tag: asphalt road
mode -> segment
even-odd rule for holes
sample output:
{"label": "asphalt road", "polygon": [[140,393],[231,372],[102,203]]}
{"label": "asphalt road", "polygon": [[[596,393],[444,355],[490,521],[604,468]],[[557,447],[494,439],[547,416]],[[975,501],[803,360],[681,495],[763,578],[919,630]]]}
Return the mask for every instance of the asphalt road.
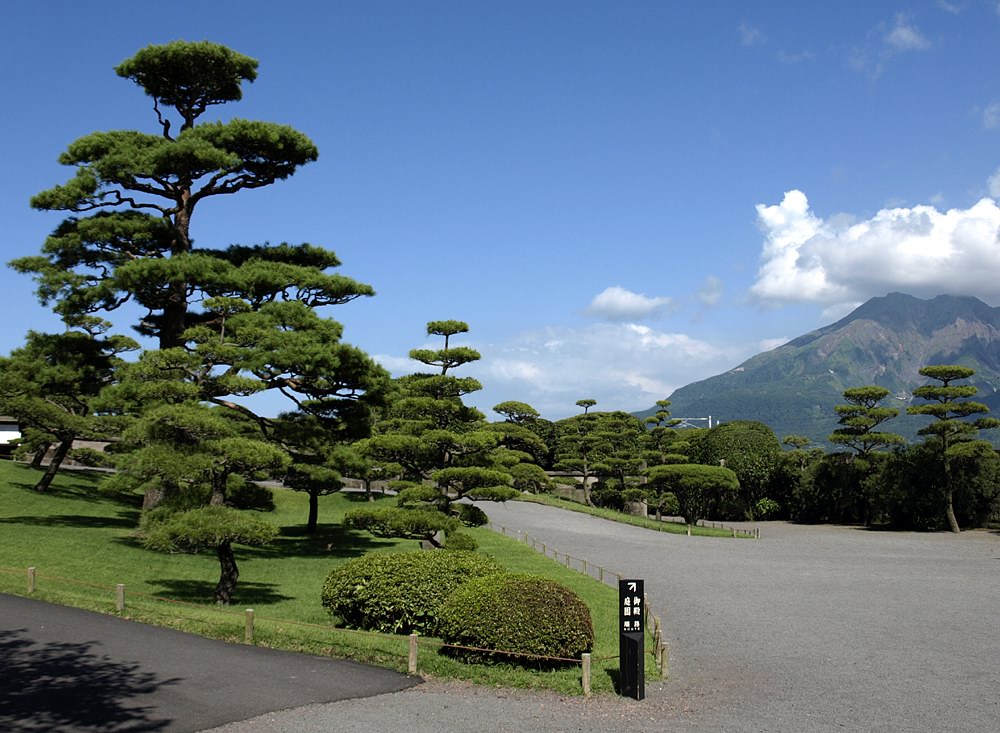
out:
{"label": "asphalt road", "polygon": [[603,696],[589,701],[536,692],[485,689],[457,683],[432,682],[398,693],[289,710],[221,728],[215,733],[349,733],[466,731],[556,733],[766,731],[771,733],[995,731],[1000,723],[1000,536],[984,532],[925,534],[875,532],[843,527],[763,524],[760,541],[704,538],[662,534],[535,505],[512,502],[482,506],[496,523],[525,531],[554,548],[631,577],[642,577],[655,610],[662,616],[671,650],[671,680],[649,684],[643,702]]}
{"label": "asphalt road", "polygon": [[287,708],[398,691],[416,684],[421,680],[347,661],[329,659],[216,641],[107,616],[0,594],[0,730],[13,733],[162,731],[166,733],[193,732]]}
{"label": "asphalt road", "polygon": [[[765,731],[772,733],[993,731],[1000,727],[1000,538],[995,533],[931,534],[871,532],[852,528],[764,523],[761,541],[667,535],[540,506],[511,502],[484,506],[495,523],[526,532],[554,548],[628,576],[644,578],[655,611],[662,616],[671,650],[671,680],[649,683],[643,702],[604,696],[587,701],[548,693],[488,689],[462,683],[429,682],[402,690],[413,681],[356,665],[308,659],[298,671],[287,669],[280,653],[195,639],[174,632],[146,629],[119,645],[121,620],[100,616],[78,629],[74,610],[58,621],[37,620],[37,604],[0,596],[0,729],[19,731],[117,731],[196,730],[225,722],[214,733],[445,733],[454,731],[559,733]],[[377,690],[368,675],[386,674],[385,685],[402,691],[358,699]],[[347,691],[315,689],[327,677],[341,677]],[[167,662],[160,666],[146,661],[147,655]]]}

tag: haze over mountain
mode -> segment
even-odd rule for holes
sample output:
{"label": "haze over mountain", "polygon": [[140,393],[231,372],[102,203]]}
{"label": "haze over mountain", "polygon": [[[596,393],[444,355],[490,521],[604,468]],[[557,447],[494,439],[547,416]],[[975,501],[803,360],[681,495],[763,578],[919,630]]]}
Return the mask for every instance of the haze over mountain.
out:
{"label": "haze over mountain", "polygon": [[980,390],[976,398],[991,407],[991,412],[1000,413],[1000,308],[991,307],[975,297],[941,295],[925,301],[899,292],[873,298],[837,322],[806,334],[772,350],[757,355],[728,372],[679,388],[670,397],[673,417],[712,417],[712,421],[759,420],[771,426],[779,438],[789,434],[802,434],[821,444],[837,426],[834,405],[845,403],[841,394],[848,388],[874,384],[891,390],[883,405],[900,408],[901,415],[883,427],[912,439],[918,429],[930,420],[926,417],[905,415],[905,408],[914,402],[911,390],[930,381],[918,375],[919,368],[933,364],[960,364],[977,370],[970,382]]}

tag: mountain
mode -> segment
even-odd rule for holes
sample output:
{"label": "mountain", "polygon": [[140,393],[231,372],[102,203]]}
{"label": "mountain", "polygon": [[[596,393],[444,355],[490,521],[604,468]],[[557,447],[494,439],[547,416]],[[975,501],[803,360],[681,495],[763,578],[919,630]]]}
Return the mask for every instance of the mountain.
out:
{"label": "mountain", "polygon": [[[960,364],[977,370],[970,382],[980,390],[976,399],[988,405],[995,414],[1000,412],[1000,311],[973,297],[942,295],[926,301],[899,292],[869,300],[840,321],[811,332],[770,351],[757,355],[730,371],[680,388],[671,395],[670,413],[676,417],[712,417],[712,421],[759,420],[771,426],[779,437],[800,433],[821,444],[838,425],[833,406],[844,403],[842,392],[848,388],[874,384],[891,390],[883,405],[900,408],[901,415],[883,427],[913,440],[919,428],[927,424],[930,418],[904,415],[906,406],[913,404],[912,389],[930,381],[917,374],[921,367],[933,364]],[[655,409],[640,413],[640,417],[654,413]]]}

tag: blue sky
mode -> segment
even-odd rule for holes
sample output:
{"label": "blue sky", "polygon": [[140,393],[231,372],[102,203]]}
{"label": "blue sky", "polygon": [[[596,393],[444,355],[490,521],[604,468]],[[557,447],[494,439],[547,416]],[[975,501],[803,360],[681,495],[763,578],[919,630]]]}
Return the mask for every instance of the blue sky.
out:
{"label": "blue sky", "polygon": [[[206,202],[192,222],[198,246],[309,241],[337,251],[344,274],[374,285],[377,297],[330,309],[350,340],[374,355],[397,375],[415,370],[406,352],[425,343],[426,321],[459,318],[472,326],[465,342],[481,351],[483,360],[465,371],[486,385],[472,401],[486,412],[500,400],[525,400],[553,420],[574,413],[576,399],[595,398],[599,409],[643,410],[684,384],[728,370],[754,354],[834,320],[868,298],[899,290],[919,296],[966,293],[1000,306],[1000,76],[1000,5],[996,2],[558,2],[181,2],[13,3],[5,7],[5,113],[0,120],[0,204],[4,259],[35,253],[61,216],[29,209],[28,198],[72,174],[55,160],[69,142],[94,130],[129,128],[157,132],[148,98],[111,69],[144,45],[177,39],[217,41],[260,60],[259,76],[239,103],[217,108],[218,115],[289,123],[314,138],[321,158],[272,188]],[[60,324],[35,301],[31,279],[8,270],[0,272],[8,316],[0,335],[0,353],[17,347],[28,329],[59,330]]]}

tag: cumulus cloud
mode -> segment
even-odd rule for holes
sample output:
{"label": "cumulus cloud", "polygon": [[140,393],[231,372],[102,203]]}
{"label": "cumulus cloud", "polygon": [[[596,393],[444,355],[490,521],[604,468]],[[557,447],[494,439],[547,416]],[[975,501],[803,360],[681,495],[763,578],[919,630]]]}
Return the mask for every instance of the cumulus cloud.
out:
{"label": "cumulus cloud", "polygon": [[505,345],[483,348],[483,360],[469,369],[488,387],[489,393],[481,396],[482,404],[492,404],[512,397],[529,403],[551,420],[577,413],[576,400],[593,397],[598,400],[598,409],[635,411],[648,408],[681,386],[725,371],[759,351],[758,343],[720,347],[685,334],[661,331],[636,323],[599,323],[580,328],[550,328],[524,333]]}
{"label": "cumulus cloud", "polygon": [[672,303],[670,297],[648,297],[644,295],[635,293],[619,286],[611,286],[595,296],[587,310],[589,314],[602,318],[615,321],[626,320],[635,320],[657,316]]}
{"label": "cumulus cloud", "polygon": [[[762,301],[827,303],[830,313],[871,297],[897,290],[924,297],[945,293],[971,294],[995,302],[1000,296],[1000,210],[994,200],[986,197],[967,209],[940,210],[930,205],[882,209],[870,218],[859,221],[843,216],[821,219],[811,210],[805,194],[797,190],[787,192],[779,205],[757,205],[758,224],[764,236],[760,266],[751,292]],[[991,189],[1000,189],[1000,171],[991,181]]]}

